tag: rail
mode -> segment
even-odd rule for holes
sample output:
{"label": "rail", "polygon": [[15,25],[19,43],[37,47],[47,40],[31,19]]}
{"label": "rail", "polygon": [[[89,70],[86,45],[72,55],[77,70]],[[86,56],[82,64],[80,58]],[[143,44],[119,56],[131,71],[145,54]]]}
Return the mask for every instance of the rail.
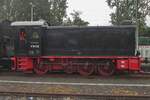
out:
{"label": "rail", "polygon": [[88,95],[76,94],[50,94],[34,93],[28,93],[12,92],[0,92],[0,100],[150,100],[150,96],[121,96],[117,95],[119,96],[115,95],[94,95],[86,94]]}

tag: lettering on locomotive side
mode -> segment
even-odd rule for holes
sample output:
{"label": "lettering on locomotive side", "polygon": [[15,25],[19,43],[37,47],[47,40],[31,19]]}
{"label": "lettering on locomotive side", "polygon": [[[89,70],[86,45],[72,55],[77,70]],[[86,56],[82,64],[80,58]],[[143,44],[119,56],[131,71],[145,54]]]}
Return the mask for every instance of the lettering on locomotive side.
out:
{"label": "lettering on locomotive side", "polygon": [[38,45],[30,45],[31,48],[35,48],[39,49],[41,47]]}

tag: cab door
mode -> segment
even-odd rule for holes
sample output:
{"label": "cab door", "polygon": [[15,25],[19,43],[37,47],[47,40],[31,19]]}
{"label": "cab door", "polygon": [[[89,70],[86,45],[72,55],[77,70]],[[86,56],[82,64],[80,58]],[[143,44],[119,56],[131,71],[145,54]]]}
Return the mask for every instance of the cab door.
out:
{"label": "cab door", "polygon": [[27,36],[28,40],[28,55],[31,56],[41,56],[41,38],[42,28],[40,27],[31,27],[33,28],[29,28],[28,31],[28,38]]}
{"label": "cab door", "polygon": [[23,27],[18,27],[14,28],[16,30],[13,32],[17,33],[14,35],[16,35],[15,44],[15,55],[20,56],[27,56],[27,32],[25,28]]}
{"label": "cab door", "polygon": [[18,56],[40,56],[41,54],[41,35],[42,29],[41,27],[31,26],[29,27],[26,26],[22,27],[17,27],[17,33],[16,31],[17,35],[17,39],[15,41],[15,54]]}

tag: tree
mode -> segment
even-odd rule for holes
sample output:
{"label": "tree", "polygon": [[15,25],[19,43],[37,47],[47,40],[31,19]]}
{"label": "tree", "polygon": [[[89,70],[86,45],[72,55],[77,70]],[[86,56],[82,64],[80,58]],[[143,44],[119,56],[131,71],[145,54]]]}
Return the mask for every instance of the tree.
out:
{"label": "tree", "polygon": [[82,26],[86,26],[90,23],[89,22],[82,20],[80,16],[82,13],[78,11],[75,11],[72,13],[71,14],[73,18],[73,24],[75,25]]}
{"label": "tree", "polygon": [[[116,8],[115,12],[111,13],[111,23],[114,25],[120,25],[126,20],[130,20],[134,23],[131,24],[135,24],[137,20],[136,21],[136,17],[138,20],[140,32],[143,32],[146,24],[145,22],[146,20],[146,15],[147,17],[150,13],[150,0],[107,0],[107,3],[109,7],[113,9],[114,8]],[[137,3],[139,5],[136,5],[136,1]],[[137,11],[137,15],[136,13]]]}
{"label": "tree", "polygon": [[66,26],[72,26],[73,24],[73,23],[70,17],[68,17],[64,20],[63,25]]}
{"label": "tree", "polygon": [[72,19],[71,21],[71,18],[67,18],[66,22],[65,20],[65,25],[73,25],[82,26],[86,26],[90,23],[88,22],[83,20],[80,16],[82,13],[78,11],[73,11],[73,13],[71,13]]}
{"label": "tree", "polygon": [[[67,0],[33,0],[0,0],[0,21],[6,20],[15,21],[27,21],[31,20],[31,2],[33,6],[34,4],[34,18],[32,19],[36,20],[34,21],[42,19],[47,21],[51,26],[62,25],[65,23],[69,25],[73,25],[71,24],[78,25],[88,25],[88,22],[85,21],[80,18],[81,13],[76,11],[75,11],[71,14],[73,18],[73,20],[70,19],[72,18],[67,18],[67,15],[66,10],[68,6],[67,5]],[[64,20],[66,17],[69,22],[64,22]]]}
{"label": "tree", "polygon": [[50,3],[49,19],[50,26],[51,25],[62,25],[63,23],[63,19],[67,16],[66,12],[67,6],[67,0],[51,0]]}
{"label": "tree", "polygon": [[7,20],[11,20],[12,19],[12,15],[11,17],[12,14],[12,10],[14,9],[13,2],[14,4],[14,0],[0,0],[0,21]]}
{"label": "tree", "polygon": [[66,17],[67,1],[67,0],[36,0],[0,0],[0,19],[1,21],[5,20],[18,21],[29,21],[31,18],[31,1],[34,6],[35,4],[34,11],[34,20],[44,19],[50,23],[50,25],[61,25],[63,23],[63,19]]}

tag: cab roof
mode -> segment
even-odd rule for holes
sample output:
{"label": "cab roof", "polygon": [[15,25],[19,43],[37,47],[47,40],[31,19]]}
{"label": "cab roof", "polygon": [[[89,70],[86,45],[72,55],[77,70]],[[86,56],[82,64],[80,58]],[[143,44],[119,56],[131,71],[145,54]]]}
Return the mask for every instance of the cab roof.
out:
{"label": "cab roof", "polygon": [[48,24],[44,21],[15,21],[17,22],[13,22],[12,21],[11,26],[47,26]]}

